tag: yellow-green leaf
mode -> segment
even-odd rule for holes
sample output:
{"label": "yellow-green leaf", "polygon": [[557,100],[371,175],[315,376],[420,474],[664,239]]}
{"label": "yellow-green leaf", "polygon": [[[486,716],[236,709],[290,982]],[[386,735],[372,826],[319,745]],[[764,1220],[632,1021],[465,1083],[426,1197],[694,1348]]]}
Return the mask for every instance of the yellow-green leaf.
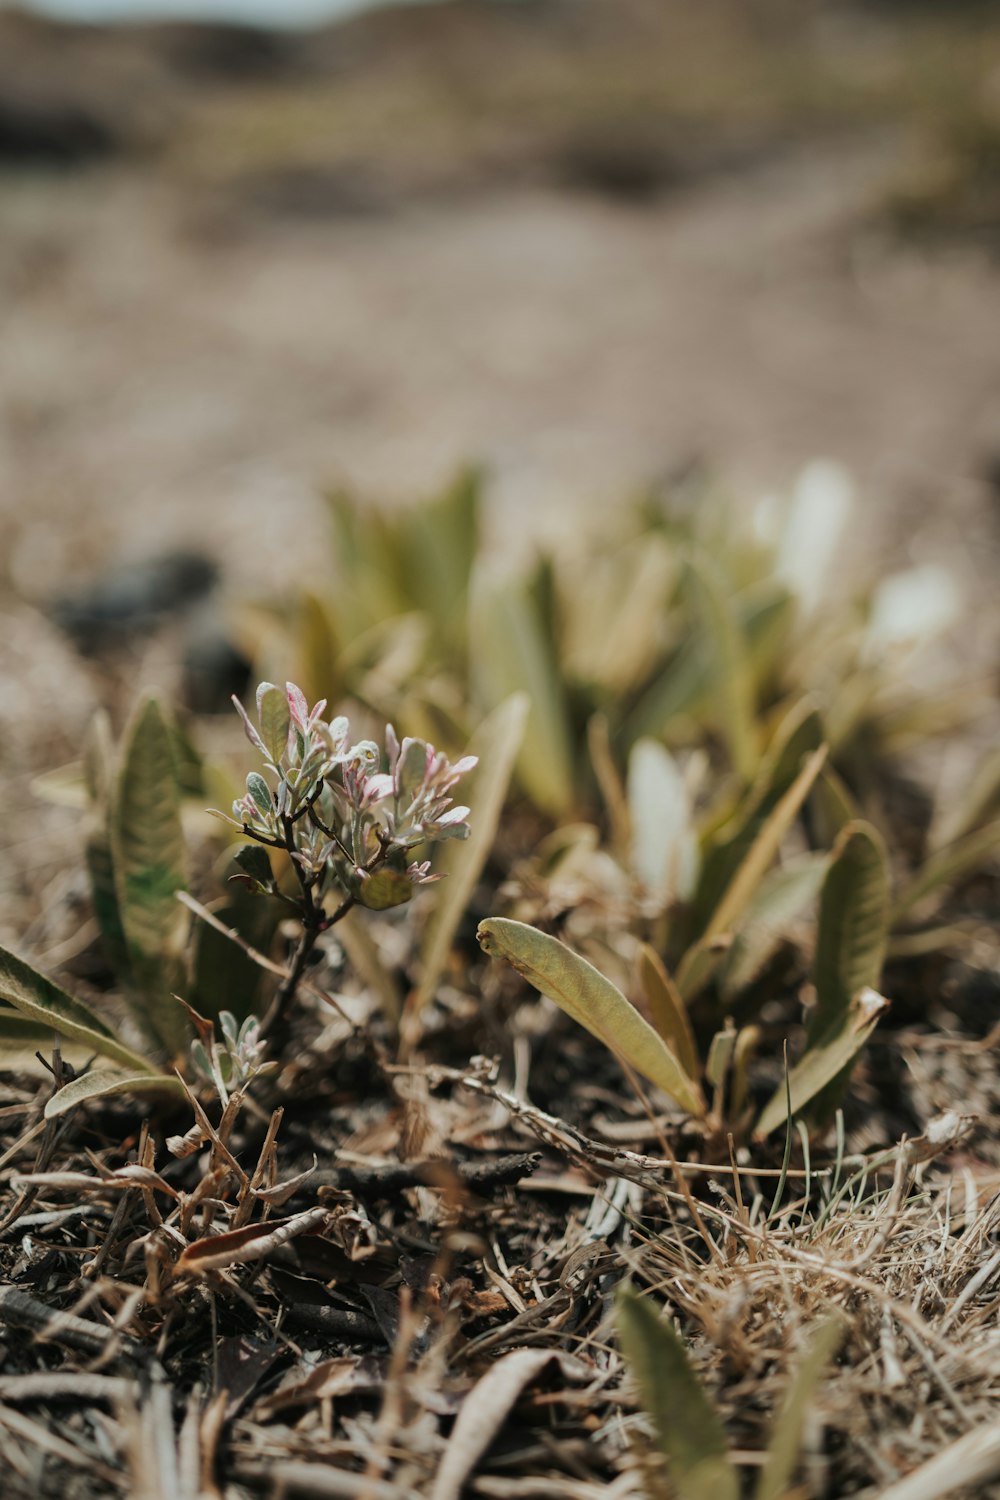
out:
{"label": "yellow-green leaf", "polygon": [[739,1500],[738,1476],[729,1458],[724,1427],[693,1369],[681,1339],[671,1323],[658,1314],[648,1299],[624,1287],[618,1295],[618,1326],[623,1355],[638,1386],[641,1402],[653,1425],[660,1448],[667,1460],[670,1478],[681,1500]]}
{"label": "yellow-green leaf", "polygon": [[910,912],[927,898],[943,895],[945,891],[983,866],[1000,851],[1000,819],[996,819],[953,843],[934,852],[919,869],[894,906],[892,914],[893,925],[904,919]]}
{"label": "yellow-green leaf", "polygon": [[888,930],[888,872],[883,841],[877,831],[867,823],[857,821],[846,825],[836,843],[821,894],[814,977],[817,999],[809,1030],[814,1037],[841,1023],[854,997],[864,988],[876,989],[880,981]]}
{"label": "yellow-green leaf", "polygon": [[676,1056],[615,985],[590,964],[558,940],[526,924],[503,918],[491,918],[481,923],[478,930],[479,943],[488,955],[504,959],[531,983],[620,1057],[692,1114],[703,1114],[704,1104],[700,1089],[688,1076]]}
{"label": "yellow-green leaf", "polygon": [[746,911],[764,875],[771,865],[826,759],[826,747],[822,746],[809,756],[795,779],[765,821],[721,897],[699,941],[685,954],[677,971],[677,986],[687,1001],[706,983],[722,958],[723,952],[714,944],[725,934],[732,933]]}
{"label": "yellow-green leaf", "polygon": [[573,759],[565,695],[551,641],[543,625],[538,606],[530,591],[519,582],[499,580],[479,573],[470,598],[470,666],[474,696],[491,708],[521,690],[529,697],[530,710],[517,766],[517,778],[539,809],[559,818],[568,812],[573,798]]}
{"label": "yellow-green leaf", "polygon": [[650,945],[643,943],[640,948],[640,979],[655,1029],[675,1054],[691,1080],[698,1080],[700,1070],[696,1045],[687,1011],[682,998],[659,955]]}

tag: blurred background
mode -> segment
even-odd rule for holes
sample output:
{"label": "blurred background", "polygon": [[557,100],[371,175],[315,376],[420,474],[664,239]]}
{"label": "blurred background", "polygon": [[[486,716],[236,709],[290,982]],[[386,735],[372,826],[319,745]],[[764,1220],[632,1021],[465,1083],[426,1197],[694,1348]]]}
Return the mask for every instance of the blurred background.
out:
{"label": "blurred background", "polygon": [[485,467],[491,531],[498,550],[617,506],[644,485],[700,463],[742,502],[789,489],[808,460],[835,460],[856,493],[855,554],[932,561],[960,538],[973,589],[986,589],[995,560],[993,511],[1000,475],[1000,6],[867,0],[467,0],[377,8],[319,0],[51,0],[0,10],[0,602],[4,631],[2,759],[9,768],[37,742],[25,725],[50,684],[70,735],[95,696],[87,609],[115,608],[115,589],[184,609],[219,577],[229,590],[274,590],[325,565],[324,487],[343,484],[392,503],[432,491],[469,460]]}

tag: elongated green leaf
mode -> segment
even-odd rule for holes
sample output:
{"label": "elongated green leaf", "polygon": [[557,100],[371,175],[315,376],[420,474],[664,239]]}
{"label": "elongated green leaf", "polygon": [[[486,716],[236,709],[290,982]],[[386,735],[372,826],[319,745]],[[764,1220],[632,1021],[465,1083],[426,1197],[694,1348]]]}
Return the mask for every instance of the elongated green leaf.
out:
{"label": "elongated green leaf", "polygon": [[0,1011],[0,1052],[31,1050],[47,1047],[56,1033],[53,1025],[34,1020],[30,1017],[15,1010],[2,1007]]}
{"label": "elongated green leaf", "polygon": [[911,911],[926,899],[944,892],[982,867],[1000,850],[1000,819],[996,819],[983,827],[976,829],[955,843],[940,849],[931,855],[917,872],[896,903],[892,913],[893,926],[907,917]]}
{"label": "elongated green leaf", "polygon": [[708,557],[694,555],[688,559],[689,589],[718,666],[717,700],[722,730],[734,769],[747,781],[752,776],[757,758],[757,733],[754,709],[753,679],[744,640],[722,582]]}
{"label": "elongated green leaf", "polygon": [[816,1004],[810,1027],[811,1036],[820,1035],[841,1024],[855,996],[865,987],[875,990],[880,982],[888,931],[888,874],[884,844],[878,832],[869,824],[854,821],[844,828],[835,846],[821,895],[815,964]]}
{"label": "elongated green leaf", "polygon": [[185,1097],[183,1088],[177,1076],[148,1073],[124,1075],[101,1070],[83,1074],[64,1086],[48,1101],[44,1112],[45,1118],[51,1119],[59,1116],[88,1100],[125,1094]]}
{"label": "elongated green leaf", "polygon": [[174,895],[185,886],[183,833],[170,733],[157,700],[149,698],[141,702],[126,732],[122,763],[111,813],[111,847],[121,919],[133,981],[129,999],[138,1018],[151,1036],[173,1055],[183,1047],[188,1032],[184,1014],[170,993],[181,985],[183,935],[186,929],[186,914]]}
{"label": "elongated green leaf", "polygon": [[829,864],[829,855],[809,853],[786,867],[773,870],[763,878],[745,913],[725,962],[720,981],[722,993],[728,1000],[755,981],[777,951],[791,924],[811,906],[818,896]]}
{"label": "elongated green leaf", "polygon": [[937,850],[951,846],[987,823],[995,820],[1000,811],[1000,748],[984,756],[947,809],[935,817],[931,840],[933,849]]}
{"label": "elongated green leaf", "polygon": [[623,1355],[637,1383],[643,1407],[651,1419],[661,1449],[668,1462],[670,1478],[681,1500],[739,1500],[738,1475],[729,1458],[724,1428],[691,1365],[681,1339],[670,1322],[658,1315],[648,1298],[641,1297],[628,1287],[618,1294],[618,1326]]}
{"label": "elongated green leaf", "polygon": [[152,1072],[152,1067],[146,1060],[118,1041],[109,1028],[89,1007],[69,995],[53,982],[8,950],[0,947],[0,999],[32,1021],[80,1044],[92,1051],[122,1064],[130,1070]]}
{"label": "elongated green leaf", "polygon": [[697,1082],[700,1072],[696,1045],[686,1007],[660,957],[650,945],[643,943],[640,948],[640,978],[655,1028],[674,1053],[690,1078]]}
{"label": "elongated green leaf", "polygon": [[[281,687],[272,684],[258,691],[257,702],[261,737],[271,759],[276,764],[285,752],[290,722],[290,710],[287,694]],[[321,690],[313,696],[323,696]],[[309,702],[314,701],[314,697],[310,696]],[[316,602],[310,598],[310,603]]]}
{"label": "elongated green leaf", "polygon": [[530,704],[525,694],[516,694],[498,707],[484,722],[470,742],[469,751],[480,758],[471,778],[468,797],[470,838],[447,845],[437,863],[446,878],[424,935],[421,953],[421,976],[412,1005],[418,1011],[432,997],[448,959],[458,927],[491,850],[517,755],[522,741]]}
{"label": "elongated green leaf", "polygon": [[[889,1003],[884,997],[871,990],[863,990],[853,1002],[840,1027],[809,1044],[801,1060],[791,1071],[788,1078],[792,1116],[797,1115],[849,1066],[864,1047]],[[787,1120],[786,1090],[783,1082],[761,1114],[754,1133],[761,1140]]]}
{"label": "elongated green leaf", "polygon": [[589,689],[599,689],[619,700],[646,680],[662,648],[657,631],[649,623],[662,618],[679,569],[677,554],[664,539],[648,532],[608,551],[589,555],[586,560],[587,587],[580,589],[580,557],[568,553],[560,573],[560,596],[563,602],[564,644],[561,656],[566,675]]}
{"label": "elongated green leaf", "polygon": [[745,913],[764,875],[772,863],[826,759],[827,749],[823,746],[810,755],[794,781],[775,806],[761,828],[725,890],[699,942],[685,954],[678,969],[676,979],[681,993],[687,1001],[706,983],[722,959],[723,954],[711,945],[724,934],[733,932]]}
{"label": "elongated green leaf", "polygon": [[699,1088],[688,1076],[675,1055],[611,981],[558,940],[522,923],[504,918],[491,918],[479,924],[478,939],[486,954],[506,960],[533,985],[624,1060],[692,1114],[702,1114],[705,1106]]}
{"label": "elongated green leaf", "polygon": [[530,710],[517,766],[517,777],[538,808],[557,817],[567,814],[573,798],[573,762],[567,705],[550,635],[544,630],[538,605],[527,589],[519,582],[496,580],[479,573],[470,597],[470,644],[473,694],[492,708],[521,690],[528,695]]}
{"label": "elongated green leaf", "polygon": [[687,898],[691,894],[698,871],[698,848],[691,817],[690,799],[682,773],[668,750],[659,742],[644,738],[636,742],[628,756],[627,795],[631,833],[631,862],[633,870],[645,887],[667,904]]}
{"label": "elongated green leaf", "polygon": [[107,818],[107,811],[103,810],[92,813],[84,845],[84,855],[89,876],[91,900],[106,959],[120,984],[127,987],[131,980],[130,962],[121,918]]}
{"label": "elongated green leaf", "polygon": [[753,784],[732,817],[709,839],[696,892],[693,899],[690,927],[692,937],[700,936],[711,917],[720,891],[729,883],[770,815],[797,776],[807,755],[817,750],[823,744],[823,731],[820,716],[809,699],[803,699],[792,707],[779,723],[758,768]]}
{"label": "elongated green leaf", "polygon": [[843,1326],[839,1317],[832,1317],[822,1323],[813,1335],[807,1349],[791,1378],[785,1401],[775,1421],[764,1466],[760,1473],[754,1494],[755,1500],[784,1500],[799,1457],[804,1426],[818,1385],[843,1336]]}
{"label": "elongated green leaf", "polygon": [[[628,718],[623,737],[626,744],[643,735],[658,737],[669,736],[676,723],[688,722],[702,716],[719,688],[721,667],[710,641],[701,633],[688,641],[656,676]],[[736,601],[733,606],[739,631],[746,640],[748,657],[755,679],[763,672],[773,653],[775,645],[783,638],[790,615],[790,597],[787,590],[779,589],[755,594]],[[681,622],[685,633],[689,627],[686,618]]]}

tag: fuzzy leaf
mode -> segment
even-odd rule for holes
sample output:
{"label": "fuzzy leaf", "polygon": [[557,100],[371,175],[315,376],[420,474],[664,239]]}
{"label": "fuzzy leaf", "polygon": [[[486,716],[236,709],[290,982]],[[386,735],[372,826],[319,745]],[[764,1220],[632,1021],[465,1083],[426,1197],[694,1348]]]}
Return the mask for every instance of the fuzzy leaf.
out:
{"label": "fuzzy leaf", "polygon": [[[890,1002],[873,990],[863,990],[852,1003],[840,1026],[809,1044],[802,1058],[790,1072],[788,1079],[792,1117],[796,1116],[849,1066],[864,1047]],[[761,1140],[785,1122],[788,1114],[784,1081],[765,1108],[756,1125],[755,1136]]]}
{"label": "fuzzy leaf", "polygon": [[470,742],[469,751],[480,759],[472,775],[469,794],[471,835],[465,843],[451,843],[438,861],[439,871],[448,877],[440,888],[437,901],[425,933],[421,953],[421,976],[412,1005],[418,1012],[432,996],[446,964],[458,927],[492,848],[513,768],[524,734],[529,705],[526,695],[517,693],[503,703],[486,719]]}
{"label": "fuzzy leaf", "polygon": [[45,1118],[52,1120],[90,1099],[110,1097],[123,1094],[184,1097],[183,1087],[176,1075],[160,1075],[149,1072],[127,1075],[122,1075],[103,1070],[98,1070],[81,1075],[64,1086],[47,1103],[44,1112]]}
{"label": "fuzzy leaf", "polygon": [[10,951],[0,947],[0,999],[31,1020],[97,1053],[134,1070],[152,1073],[152,1067],[146,1060],[118,1041],[109,1028],[89,1007],[74,998]]}
{"label": "fuzzy leaf", "polygon": [[291,716],[286,692],[276,684],[265,683],[258,689],[257,704],[261,738],[271,761],[277,764],[285,753]]}
{"label": "fuzzy leaf", "polygon": [[704,1104],[698,1085],[692,1082],[673,1053],[617,987],[589,963],[558,940],[526,924],[503,918],[491,918],[479,924],[478,939],[485,953],[506,960],[533,985],[624,1060],[692,1114],[703,1114]]}
{"label": "fuzzy leaf", "polygon": [[670,1478],[681,1500],[739,1500],[738,1476],[729,1458],[724,1428],[691,1365],[681,1339],[670,1322],[658,1314],[649,1300],[624,1287],[618,1297],[618,1328],[623,1354],[638,1386],[643,1407],[651,1419],[660,1448],[668,1462]]}
{"label": "fuzzy leaf", "polygon": [[184,843],[170,734],[159,703],[150,697],[140,704],[127,730],[111,816],[111,845],[121,919],[133,980],[130,1002],[139,1022],[169,1053],[175,1054],[184,1047],[188,1028],[182,1011],[170,992],[179,987],[182,973],[182,936],[187,926],[184,911],[174,897],[185,886]]}

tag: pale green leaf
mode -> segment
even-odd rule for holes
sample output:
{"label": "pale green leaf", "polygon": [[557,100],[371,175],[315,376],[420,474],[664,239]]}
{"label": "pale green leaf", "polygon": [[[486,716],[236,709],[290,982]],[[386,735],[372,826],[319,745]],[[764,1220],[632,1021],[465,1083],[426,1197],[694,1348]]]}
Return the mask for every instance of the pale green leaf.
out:
{"label": "pale green leaf", "polygon": [[277,764],[286,750],[290,716],[287,694],[281,687],[272,684],[258,695],[259,725],[261,738],[272,761]]}
{"label": "pale green leaf", "polygon": [[715,701],[732,766],[746,780],[750,779],[757,761],[757,733],[754,705],[753,677],[747,655],[746,644],[723,582],[709,558],[702,555],[692,555],[688,560],[688,588],[695,611],[711,644],[711,650],[717,665],[717,689]]}
{"label": "pale green leaf", "polygon": [[727,999],[731,999],[756,980],[777,951],[792,924],[810,908],[818,896],[830,860],[826,853],[804,855],[786,867],[772,870],[765,876],[748,906],[726,958],[720,980],[722,994]]}
{"label": "pale green leaf", "polygon": [[918,870],[895,904],[892,914],[893,926],[908,916],[913,909],[930,898],[943,896],[947,891],[988,863],[1000,850],[1000,818],[980,827],[954,843],[934,852]]}
{"label": "pale green leaf", "polygon": [[599,971],[557,939],[517,921],[493,917],[481,923],[478,930],[479,943],[488,955],[504,959],[531,983],[620,1057],[692,1114],[703,1114],[704,1103],[697,1085],[690,1079],[675,1055],[615,985]]}
{"label": "pale green leaf", "polygon": [[121,918],[133,982],[129,1003],[148,1032],[172,1055],[184,1048],[188,1027],[182,1010],[171,994],[181,983],[183,938],[187,919],[175,893],[185,887],[184,839],[180,816],[180,802],[169,730],[157,700],[148,698],[141,702],[127,729],[111,815],[111,849]]}
{"label": "pale green leaf", "polygon": [[738,1474],[729,1459],[724,1427],[693,1369],[681,1339],[671,1323],[657,1313],[650,1300],[625,1287],[618,1294],[618,1328],[623,1355],[636,1382],[644,1410],[648,1414],[680,1500],[739,1500]]}
{"label": "pale green leaf", "polygon": [[30,1020],[130,1069],[151,1072],[151,1066],[146,1060],[118,1041],[109,1028],[88,1006],[73,997],[10,951],[0,947],[0,1001],[5,1002]]}
{"label": "pale green leaf", "polygon": [[[867,1043],[889,1002],[873,990],[863,990],[854,1000],[841,1025],[832,1032],[819,1037],[809,1045],[799,1063],[790,1071],[788,1079],[792,1117],[796,1116],[849,1066]],[[761,1140],[775,1129],[784,1125],[788,1115],[785,1084],[783,1081],[761,1114],[754,1133]]]}
{"label": "pale green leaf", "polygon": [[880,981],[888,930],[888,875],[884,843],[872,825],[854,821],[845,827],[835,845],[821,895],[814,974],[817,1000],[810,1027],[810,1035],[819,1035],[840,1024],[854,998],[862,988],[876,989]]}
{"label": "pale green leaf", "polygon": [[734,931],[744,915],[765,874],[775,859],[782,843],[800,810],[826,758],[826,747],[822,746],[809,756],[795,779],[766,819],[721,897],[698,943],[685,954],[678,969],[676,980],[681,993],[687,1001],[706,983],[722,958],[715,940]]}
{"label": "pale green leaf", "polygon": [[45,1118],[51,1119],[59,1116],[88,1100],[125,1094],[184,1097],[183,1087],[176,1075],[161,1075],[150,1073],[125,1075],[98,1070],[81,1075],[64,1086],[47,1103],[44,1112]]}
{"label": "pale green leaf", "polygon": [[683,775],[669,751],[657,741],[645,738],[636,741],[629,756],[626,787],[631,835],[630,859],[633,871],[645,887],[667,904],[689,897],[697,877],[699,852],[691,817],[690,797]]}
{"label": "pale green leaf", "polygon": [[538,603],[522,583],[495,579],[482,572],[477,575],[470,598],[470,666],[474,697],[492,707],[523,690],[529,698],[530,710],[517,766],[518,781],[541,810],[559,818],[568,812],[573,798],[573,760],[567,705],[550,635],[545,631]]}
{"label": "pale green leaf", "polygon": [[843,1324],[836,1315],[823,1322],[813,1335],[806,1350],[790,1379],[785,1401],[775,1420],[764,1466],[760,1473],[754,1493],[754,1500],[783,1500],[787,1493],[800,1453],[803,1431],[816,1390],[843,1337]]}
{"label": "pale green leaf", "polygon": [[448,959],[458,927],[492,848],[517,755],[524,735],[529,703],[525,694],[516,694],[492,712],[470,741],[469,752],[478,756],[478,764],[470,776],[468,794],[470,837],[462,842],[451,842],[436,860],[437,869],[448,878],[440,887],[436,905],[427,926],[421,949],[421,977],[411,1006],[418,1012],[434,993]]}

